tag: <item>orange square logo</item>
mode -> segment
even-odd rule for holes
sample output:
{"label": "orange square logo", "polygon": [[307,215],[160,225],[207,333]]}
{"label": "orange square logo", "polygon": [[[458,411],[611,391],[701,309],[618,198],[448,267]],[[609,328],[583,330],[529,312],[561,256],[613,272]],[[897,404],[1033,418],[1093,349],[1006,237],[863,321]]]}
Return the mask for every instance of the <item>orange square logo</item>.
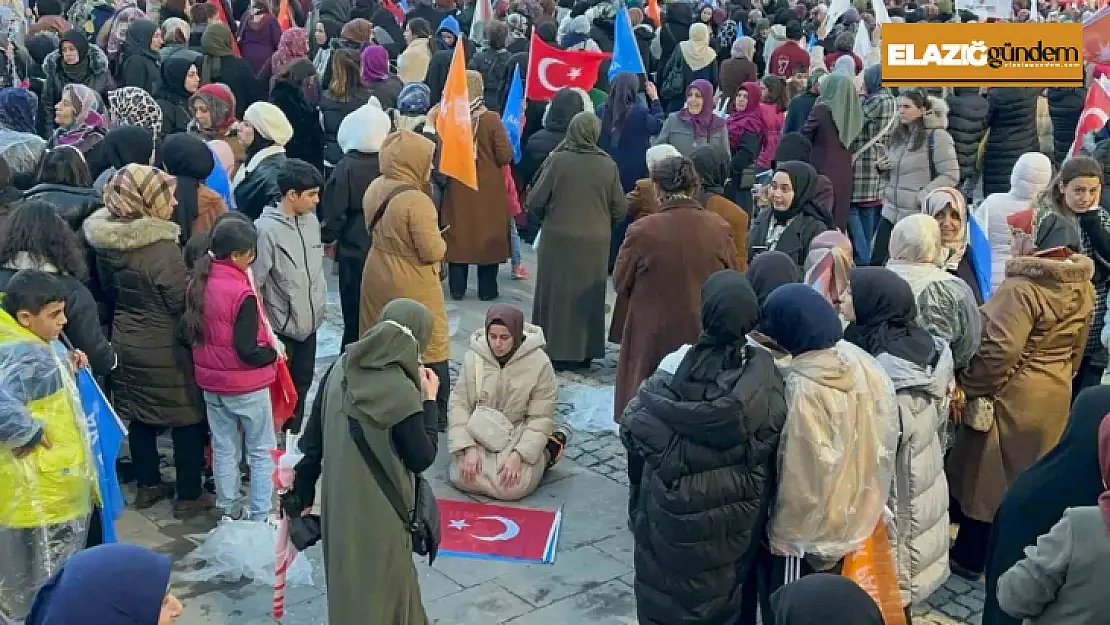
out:
{"label": "orange square logo", "polygon": [[1075,23],[918,24],[888,23],[882,25],[882,81],[884,86],[1008,86],[1083,87],[1083,25]]}

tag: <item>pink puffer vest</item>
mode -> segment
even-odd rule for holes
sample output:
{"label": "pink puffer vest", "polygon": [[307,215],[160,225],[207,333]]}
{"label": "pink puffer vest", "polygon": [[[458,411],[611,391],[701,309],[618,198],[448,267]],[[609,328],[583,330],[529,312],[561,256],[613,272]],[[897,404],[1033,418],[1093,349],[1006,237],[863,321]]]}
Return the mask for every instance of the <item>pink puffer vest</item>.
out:
{"label": "pink puffer vest", "polygon": [[[202,390],[227,395],[236,395],[255,391],[269,387],[276,377],[276,366],[272,364],[262,367],[252,367],[240,359],[234,345],[234,326],[236,317],[244,299],[254,294],[246,274],[230,262],[215,260],[212,264],[204,295],[204,311],[205,341],[193,347],[194,368],[196,383]],[[264,325],[260,322],[257,337],[258,344],[269,344],[270,339]]]}

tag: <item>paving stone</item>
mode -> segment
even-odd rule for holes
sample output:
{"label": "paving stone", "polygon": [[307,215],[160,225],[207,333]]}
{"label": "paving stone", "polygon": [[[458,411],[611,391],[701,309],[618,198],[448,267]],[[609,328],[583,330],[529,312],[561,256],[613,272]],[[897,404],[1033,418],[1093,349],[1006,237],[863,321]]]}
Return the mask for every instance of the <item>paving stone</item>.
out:
{"label": "paving stone", "polygon": [[532,610],[532,606],[495,583],[487,582],[433,601],[425,602],[426,611],[431,623],[445,625],[487,625],[504,622],[524,614]]}
{"label": "paving stone", "polygon": [[597,542],[592,545],[609,556],[625,564],[631,569],[634,565],[634,541],[630,532],[623,532]]}
{"label": "paving stone", "polygon": [[496,583],[536,607],[540,607],[600,585],[627,573],[630,567],[591,546],[585,546],[559,553],[557,559],[559,569],[549,564],[529,564],[514,572],[496,579]]}
{"label": "paving stone", "polygon": [[618,581],[612,581],[590,589],[559,601],[510,621],[510,625],[577,625],[581,624],[602,625],[634,625],[638,622],[635,616],[635,600],[632,590],[626,585]]}
{"label": "paving stone", "polygon": [[957,603],[947,603],[940,608],[942,612],[956,619],[966,619],[971,615],[971,611],[966,607]]}
{"label": "paving stone", "polygon": [[963,594],[969,592],[974,588],[972,584],[962,578],[952,574],[943,586],[955,594]]}
{"label": "paving stone", "polygon": [[982,611],[984,607],[984,601],[976,598],[970,594],[964,595],[956,596],[956,602],[967,608],[973,613],[978,613]]}

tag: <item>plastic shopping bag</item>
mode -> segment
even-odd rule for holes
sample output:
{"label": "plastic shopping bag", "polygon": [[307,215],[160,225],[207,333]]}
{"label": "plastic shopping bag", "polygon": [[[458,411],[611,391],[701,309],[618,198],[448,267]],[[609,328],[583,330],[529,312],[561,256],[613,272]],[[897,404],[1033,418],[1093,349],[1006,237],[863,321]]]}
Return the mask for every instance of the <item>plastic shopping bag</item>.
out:
{"label": "plastic shopping bag", "polygon": [[880,519],[874,531],[865,541],[860,549],[845,556],[842,575],[855,582],[873,598],[881,609],[885,625],[907,625],[900,597],[898,579],[891,547],[884,520]]}
{"label": "plastic shopping bag", "polygon": [[286,361],[279,358],[276,364],[276,377],[270,388],[273,418],[273,423],[276,431],[280,431],[287,421],[293,417],[298,400],[298,395]]}

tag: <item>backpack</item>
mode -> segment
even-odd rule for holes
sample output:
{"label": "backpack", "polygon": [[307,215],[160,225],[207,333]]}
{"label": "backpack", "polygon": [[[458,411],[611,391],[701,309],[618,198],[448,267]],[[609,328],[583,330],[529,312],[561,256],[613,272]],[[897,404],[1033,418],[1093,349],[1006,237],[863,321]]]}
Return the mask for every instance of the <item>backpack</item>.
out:
{"label": "backpack", "polygon": [[509,80],[509,67],[512,55],[505,49],[494,52],[488,50],[486,54],[476,56],[473,63],[475,69],[482,74],[484,86],[483,95],[487,106],[496,110],[500,111],[505,104],[504,99],[507,95],[507,84]]}
{"label": "backpack", "polygon": [[680,51],[677,47],[667,62],[661,74],[661,85],[659,91],[660,98],[665,101],[679,99],[685,95],[685,88],[687,84],[685,73],[685,62]]}

